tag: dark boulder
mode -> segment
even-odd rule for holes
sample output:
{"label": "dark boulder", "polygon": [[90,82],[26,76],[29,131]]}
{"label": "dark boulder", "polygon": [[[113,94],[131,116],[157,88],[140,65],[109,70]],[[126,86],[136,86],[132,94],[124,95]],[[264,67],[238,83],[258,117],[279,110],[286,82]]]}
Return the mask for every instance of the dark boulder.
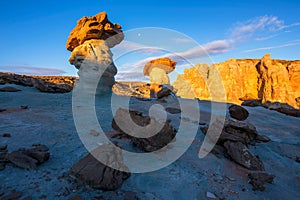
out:
{"label": "dark boulder", "polygon": [[[118,109],[113,119],[112,126],[115,130],[120,131],[127,134],[132,136],[131,139],[134,145],[135,145],[140,149],[147,152],[150,152],[158,150],[164,147],[172,141],[175,137],[177,132],[174,127],[170,125],[169,120],[164,124],[162,124],[155,119],[148,116],[143,116],[141,112],[135,111],[131,111],[124,109]],[[136,125],[142,129],[138,130],[134,127],[129,124],[127,120],[129,116]],[[149,132],[155,132],[155,134],[148,137],[145,136]],[[116,122],[117,121],[121,124],[117,124]],[[144,132],[138,132],[142,130]],[[121,125],[121,127],[118,126]]]}
{"label": "dark boulder", "polygon": [[[128,169],[123,162],[123,156],[121,151],[114,148],[113,149],[113,145],[107,144],[101,146],[94,150],[86,156],[74,164],[70,170],[70,174],[75,176],[75,177],[96,189],[107,190],[114,190],[118,188],[122,185],[123,181],[130,177],[130,174]],[[111,164],[109,165],[115,167],[112,168],[102,163],[102,162]]]}
{"label": "dark boulder", "polygon": [[14,151],[10,153],[9,152],[8,159],[9,161],[17,166],[21,168],[35,170],[37,169],[37,165],[38,161],[29,156],[24,153],[20,151]]}
{"label": "dark boulder", "polygon": [[247,119],[249,115],[249,112],[244,108],[240,106],[236,105],[231,105],[229,108],[229,112],[231,117],[238,120],[242,121]]}

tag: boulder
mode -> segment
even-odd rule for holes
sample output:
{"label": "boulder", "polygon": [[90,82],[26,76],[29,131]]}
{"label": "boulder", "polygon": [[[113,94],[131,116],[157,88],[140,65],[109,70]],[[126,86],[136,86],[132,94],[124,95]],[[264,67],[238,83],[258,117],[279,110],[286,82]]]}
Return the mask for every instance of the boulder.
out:
{"label": "boulder", "polygon": [[231,105],[229,108],[229,112],[231,117],[238,120],[242,121],[247,119],[249,115],[249,112],[244,108],[240,106],[236,105]]}
{"label": "boulder", "polygon": [[[118,188],[122,185],[123,181],[130,177],[130,174],[128,168],[126,171],[122,171],[122,169],[127,168],[123,162],[122,152],[114,148],[113,149],[113,145],[107,144],[102,145],[94,150],[89,154],[75,163],[70,170],[70,174],[74,175],[76,177],[80,180],[91,186],[92,188],[104,190],[114,190]],[[107,166],[98,160],[105,161],[105,163],[110,163],[114,168]]]}
{"label": "boulder", "polygon": [[[225,142],[229,140],[229,141],[240,142],[246,145],[250,144],[250,143],[255,141],[258,135],[258,133],[254,125],[251,124],[247,122],[241,121],[235,121],[231,119],[227,118],[226,119],[224,123],[225,124],[220,124],[221,122],[220,121],[216,121],[212,123],[212,126],[223,126],[222,132],[218,140],[218,144],[223,145],[224,143]],[[208,128],[208,127],[203,127],[202,130],[206,135]],[[212,137],[209,135],[207,135],[207,137]]]}
{"label": "boulder", "polygon": [[21,151],[14,151],[8,154],[8,160],[17,166],[21,168],[27,169],[36,170],[37,168],[38,161],[27,155]]}
{"label": "boulder", "polygon": [[232,160],[246,168],[252,170],[264,171],[264,166],[262,162],[259,158],[259,157],[253,155],[246,145],[240,142],[226,141],[224,144],[224,146],[226,150],[226,152]]}
{"label": "boulder", "polygon": [[107,45],[108,43],[109,48],[111,48],[120,43],[124,38],[124,36],[120,25],[116,24],[112,24],[108,19],[106,12],[100,12],[94,16],[88,17],[83,17],[79,20],[78,20],[77,24],[73,30],[71,32],[69,36],[66,44],[66,48],[70,51],[72,51],[77,47],[81,45],[86,41],[92,39],[103,40],[107,40]]}
{"label": "boulder", "polygon": [[[123,109],[119,109],[116,113],[112,122],[112,127],[116,130],[131,135],[131,139],[134,145],[138,148],[144,151],[148,152],[152,152],[160,149],[164,147],[170,143],[175,137],[177,132],[173,126],[168,121],[164,124],[162,124],[155,119],[148,116],[143,116],[140,112],[136,111]],[[134,123],[139,127],[137,128],[128,123],[128,117],[132,118],[133,123]],[[148,137],[146,137],[149,132],[154,132],[154,134]],[[128,115],[129,111],[129,116]]]}
{"label": "boulder", "polygon": [[250,180],[249,184],[250,182],[251,186],[252,184],[253,190],[257,190],[264,191],[265,189],[264,184],[267,183],[273,183],[273,181],[275,177],[275,175],[266,173],[265,171],[253,171],[249,173],[248,176]]}
{"label": "boulder", "polygon": [[25,153],[27,155],[37,160],[39,162],[36,164],[40,164],[48,160],[49,160],[50,156],[49,148],[47,146],[43,145],[37,145],[31,148],[26,150]]}

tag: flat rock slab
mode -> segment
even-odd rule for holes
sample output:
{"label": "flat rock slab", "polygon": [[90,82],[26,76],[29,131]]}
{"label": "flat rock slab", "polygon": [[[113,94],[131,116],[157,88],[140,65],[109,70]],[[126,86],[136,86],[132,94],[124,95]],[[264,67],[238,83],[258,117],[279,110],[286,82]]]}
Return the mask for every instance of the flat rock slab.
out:
{"label": "flat rock slab", "polygon": [[256,156],[251,153],[251,152],[247,147],[247,146],[240,142],[225,141],[224,146],[228,155],[229,155],[231,159],[235,161],[237,163],[248,169],[253,170],[263,171],[264,170],[264,166],[261,160]]}

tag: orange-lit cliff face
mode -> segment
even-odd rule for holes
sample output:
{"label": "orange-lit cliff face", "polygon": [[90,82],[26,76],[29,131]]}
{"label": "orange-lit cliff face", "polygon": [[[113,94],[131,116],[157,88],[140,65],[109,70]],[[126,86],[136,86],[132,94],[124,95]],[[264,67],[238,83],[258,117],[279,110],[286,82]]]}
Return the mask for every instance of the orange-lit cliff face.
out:
{"label": "orange-lit cliff face", "polygon": [[204,65],[196,65],[195,67],[185,70],[183,75],[180,75],[173,86],[177,91],[178,96],[194,98],[194,97],[205,100],[211,100],[212,93],[213,94],[221,93],[221,87],[213,83],[213,79],[217,79],[217,74],[211,72],[217,70],[225,90],[227,102],[237,103],[241,103],[241,100],[254,99],[260,99],[263,103],[268,101],[275,102],[287,103],[295,108],[299,108],[299,103],[297,103],[296,98],[300,96],[300,61],[288,61],[271,59],[269,53],[261,59],[231,59],[227,61],[210,66]]}

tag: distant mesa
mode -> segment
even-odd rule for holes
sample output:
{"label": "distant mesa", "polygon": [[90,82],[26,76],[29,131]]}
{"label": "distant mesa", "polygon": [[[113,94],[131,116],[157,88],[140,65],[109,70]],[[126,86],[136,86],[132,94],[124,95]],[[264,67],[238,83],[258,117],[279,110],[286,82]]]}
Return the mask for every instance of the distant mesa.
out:
{"label": "distant mesa", "polygon": [[[73,88],[78,79],[77,77],[69,76],[34,76],[20,75],[12,73],[0,72],[0,84],[13,84],[37,88],[38,90],[42,92],[53,93],[66,93],[72,91]],[[11,92],[16,91],[11,87],[8,86],[1,89],[0,90],[3,92]],[[21,91],[22,90],[17,89],[17,91]]]}
{"label": "distant mesa", "polygon": [[71,32],[69,37],[68,38],[67,42],[66,47],[69,51],[73,51],[77,46],[81,45],[86,41],[92,39],[94,39],[107,40],[107,44],[109,48],[111,48],[118,44],[124,39],[124,35],[121,29],[122,28],[120,25],[116,24],[112,24],[108,19],[106,12],[101,12],[97,14],[97,15],[89,17],[84,17],[79,20],[78,21],[76,26]]}

